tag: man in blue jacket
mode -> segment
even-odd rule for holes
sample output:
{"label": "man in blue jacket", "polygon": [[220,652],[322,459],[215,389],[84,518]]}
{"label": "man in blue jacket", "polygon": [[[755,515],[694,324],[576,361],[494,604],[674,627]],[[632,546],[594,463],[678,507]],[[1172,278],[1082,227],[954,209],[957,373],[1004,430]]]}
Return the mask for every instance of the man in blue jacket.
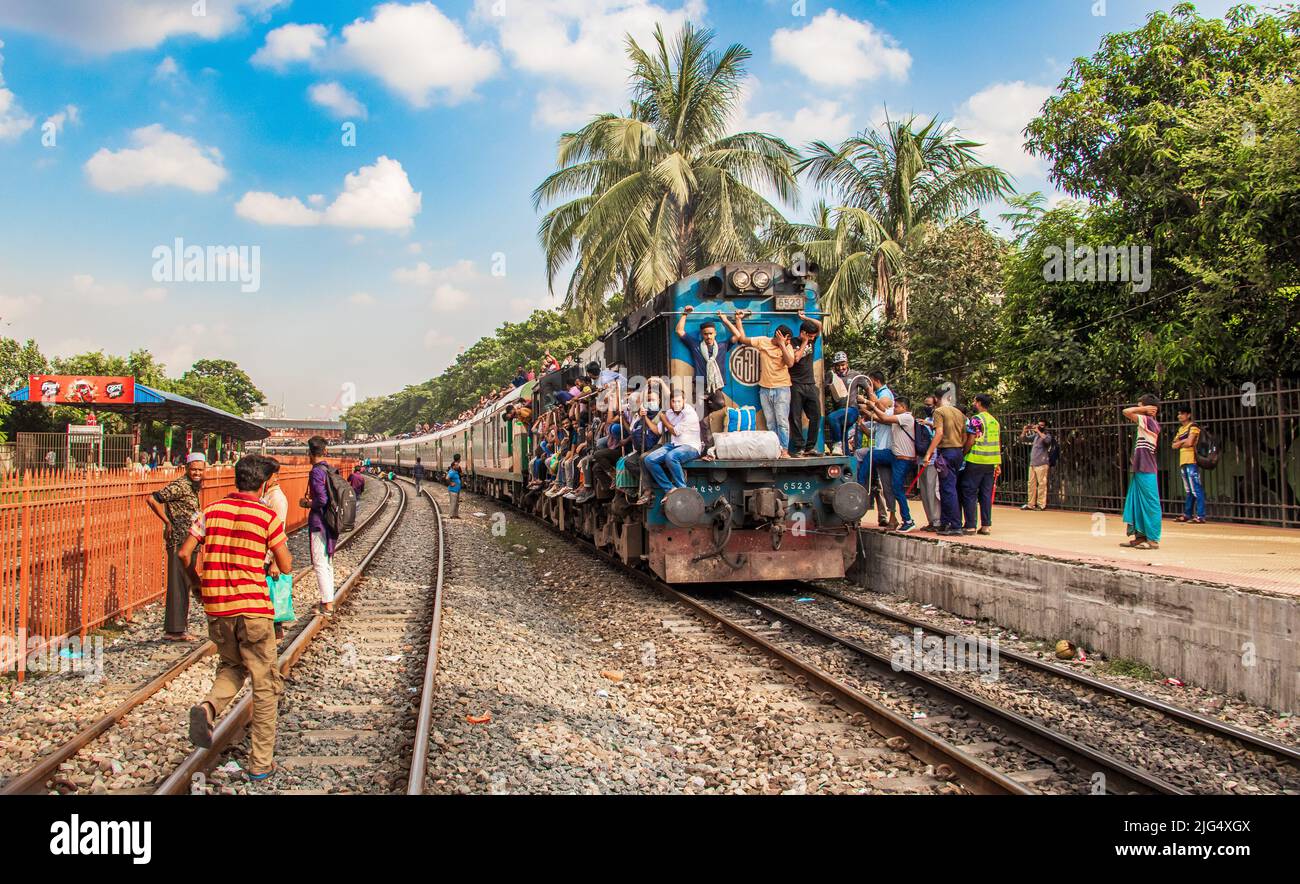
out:
{"label": "man in blue jacket", "polygon": [[455,519],[459,518],[458,514],[459,500],[462,484],[461,480],[460,463],[461,455],[457,452],[453,457],[451,465],[447,475],[450,500],[451,504],[451,513],[450,518]]}

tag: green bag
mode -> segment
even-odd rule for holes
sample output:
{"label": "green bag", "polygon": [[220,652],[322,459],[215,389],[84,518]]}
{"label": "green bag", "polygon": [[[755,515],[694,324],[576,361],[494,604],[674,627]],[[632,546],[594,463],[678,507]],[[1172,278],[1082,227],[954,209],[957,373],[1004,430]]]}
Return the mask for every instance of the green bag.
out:
{"label": "green bag", "polygon": [[291,573],[282,573],[279,578],[273,578],[268,574],[266,578],[270,597],[275,611],[274,622],[279,623],[293,622],[295,618],[293,607],[293,578]]}

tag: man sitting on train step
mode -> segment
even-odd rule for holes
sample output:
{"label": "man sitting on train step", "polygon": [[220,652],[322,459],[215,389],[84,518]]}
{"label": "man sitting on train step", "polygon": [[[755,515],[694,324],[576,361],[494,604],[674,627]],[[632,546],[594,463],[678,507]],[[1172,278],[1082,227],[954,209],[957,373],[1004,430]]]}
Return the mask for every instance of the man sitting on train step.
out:
{"label": "man sitting on train step", "polygon": [[[671,393],[670,408],[661,414],[661,424],[669,436],[668,443],[644,456],[643,466],[658,486],[665,491],[686,486],[685,475],[682,464],[700,457],[702,443],[699,417],[693,407],[687,404],[684,391],[677,389]],[[647,491],[638,502],[643,505],[648,504],[653,498],[652,492]]]}

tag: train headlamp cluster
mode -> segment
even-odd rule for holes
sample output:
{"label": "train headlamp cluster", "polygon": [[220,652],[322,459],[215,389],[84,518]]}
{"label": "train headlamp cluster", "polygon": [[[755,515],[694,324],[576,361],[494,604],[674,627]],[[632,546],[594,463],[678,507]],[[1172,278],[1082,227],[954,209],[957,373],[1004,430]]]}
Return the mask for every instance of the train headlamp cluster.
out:
{"label": "train headlamp cluster", "polygon": [[739,292],[750,291],[762,292],[769,288],[773,281],[771,273],[761,269],[750,270],[742,269],[736,269],[731,273],[729,278],[732,288]]}

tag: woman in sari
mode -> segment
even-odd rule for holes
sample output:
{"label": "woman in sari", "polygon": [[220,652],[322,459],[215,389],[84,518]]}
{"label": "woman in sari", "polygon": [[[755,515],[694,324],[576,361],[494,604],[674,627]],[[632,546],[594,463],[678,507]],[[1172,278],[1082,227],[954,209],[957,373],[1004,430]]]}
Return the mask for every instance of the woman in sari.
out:
{"label": "woman in sari", "polygon": [[1123,514],[1131,540],[1120,545],[1140,549],[1157,549],[1159,545],[1162,513],[1158,487],[1156,455],[1160,426],[1155,416],[1158,412],[1159,400],[1151,394],[1141,396],[1138,405],[1124,409],[1123,415],[1137,425],[1137,435],[1131,461],[1131,476],[1124,507]]}

